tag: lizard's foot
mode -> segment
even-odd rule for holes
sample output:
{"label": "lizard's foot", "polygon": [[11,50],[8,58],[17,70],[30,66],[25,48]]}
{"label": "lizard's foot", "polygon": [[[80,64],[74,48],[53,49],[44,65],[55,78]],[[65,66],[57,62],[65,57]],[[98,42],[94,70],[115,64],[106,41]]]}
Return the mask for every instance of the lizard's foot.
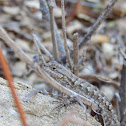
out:
{"label": "lizard's foot", "polygon": [[[77,101],[83,108],[82,104],[80,104],[81,103],[76,100],[72,98],[68,99],[62,99],[54,101],[52,102],[58,102],[60,104],[57,106],[52,110],[56,109],[60,109],[66,106],[69,106],[74,103],[77,103]],[[83,107],[85,115],[85,119],[87,120],[87,112],[86,105],[84,109]],[[85,109],[86,109],[86,110],[85,111]]]}
{"label": "lizard's foot", "polygon": [[99,122],[104,126],[105,126],[105,124],[103,119],[101,113],[94,110],[91,104],[91,115],[95,117],[95,119]]}
{"label": "lizard's foot", "polygon": [[82,106],[84,111],[86,114],[86,121],[87,119],[87,109],[85,105],[83,103],[78,97],[76,94],[73,94],[71,97],[71,98],[75,98],[78,103]]}
{"label": "lizard's foot", "polygon": [[53,102],[58,102],[60,104],[54,108],[58,108],[58,109],[63,107],[66,106],[67,106],[77,101],[74,99],[70,99],[66,98],[68,99],[60,99],[52,102],[55,103]]}
{"label": "lizard's foot", "polygon": [[32,96],[38,93],[42,93],[44,95],[48,95],[49,94],[46,90],[42,89],[36,89],[36,90],[29,93],[23,100],[23,102],[27,102]]}

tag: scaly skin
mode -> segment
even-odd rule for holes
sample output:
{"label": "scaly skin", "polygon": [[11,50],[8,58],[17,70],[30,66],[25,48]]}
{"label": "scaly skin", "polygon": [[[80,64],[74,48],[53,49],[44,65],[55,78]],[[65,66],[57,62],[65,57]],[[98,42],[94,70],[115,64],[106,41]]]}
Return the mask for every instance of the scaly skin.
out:
{"label": "scaly skin", "polygon": [[48,63],[42,68],[49,74],[49,75],[61,84],[70,89],[81,95],[82,95],[91,100],[96,104],[99,106],[97,107],[99,107],[97,112],[100,113],[104,122],[104,125],[109,126],[120,126],[120,122],[118,121],[117,116],[114,109],[113,108],[112,104],[109,101],[104,94],[100,92],[98,88],[89,83],[82,79],[81,79],[73,74],[71,71],[62,65],[56,62],[57,61],[53,61]]}

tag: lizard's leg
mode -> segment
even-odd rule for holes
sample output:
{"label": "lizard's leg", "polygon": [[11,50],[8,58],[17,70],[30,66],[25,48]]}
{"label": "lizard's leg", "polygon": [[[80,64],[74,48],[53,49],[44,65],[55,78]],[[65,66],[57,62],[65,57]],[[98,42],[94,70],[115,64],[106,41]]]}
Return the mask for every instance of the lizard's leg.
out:
{"label": "lizard's leg", "polygon": [[85,105],[83,103],[78,97],[79,96],[74,96],[74,95],[71,97],[75,97],[77,102],[83,107],[84,111],[86,114],[86,121],[87,119],[87,109]]}
{"label": "lizard's leg", "polygon": [[50,94],[44,89],[36,89],[36,90],[29,93],[23,100],[23,102],[27,102],[32,96],[38,93],[42,93],[42,94],[46,95]]}
{"label": "lizard's leg", "polygon": [[[98,111],[96,112],[93,108],[91,104],[91,115],[96,117],[94,118],[104,126],[106,126],[105,123],[104,121],[106,120],[103,120],[102,114],[101,113],[99,109],[99,113]],[[104,110],[102,110],[102,113],[105,113],[104,112]]]}
{"label": "lizard's leg", "polygon": [[[64,100],[65,99],[60,99],[60,103],[56,108],[61,108],[65,106],[71,105],[73,103],[78,102],[83,108],[85,113],[87,113],[87,108],[86,107],[83,103],[82,101],[81,103],[81,101],[77,96],[72,96],[72,98],[71,96],[69,100],[68,98]],[[86,121],[87,119],[87,114],[86,115]],[[73,99],[73,97],[77,98],[75,99]],[[59,101],[55,101],[58,102],[59,102]]]}
{"label": "lizard's leg", "polygon": [[39,66],[44,63],[42,61],[41,59],[41,56],[39,54],[35,54],[37,55],[33,56],[33,66],[35,67],[37,63]]}
{"label": "lizard's leg", "polygon": [[77,102],[75,99],[71,98],[70,99],[67,97],[63,98],[59,98],[58,100],[52,102],[58,102],[60,104],[55,108],[61,108],[65,106],[67,106],[75,102]]}

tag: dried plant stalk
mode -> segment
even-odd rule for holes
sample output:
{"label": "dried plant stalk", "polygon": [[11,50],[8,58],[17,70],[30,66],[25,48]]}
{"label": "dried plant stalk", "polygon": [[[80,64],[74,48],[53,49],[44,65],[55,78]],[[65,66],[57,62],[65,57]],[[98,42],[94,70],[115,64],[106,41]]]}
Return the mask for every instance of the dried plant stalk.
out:
{"label": "dried plant stalk", "polygon": [[78,76],[79,70],[79,53],[78,40],[78,33],[75,33],[73,36],[73,40],[74,54],[73,60],[74,64],[73,73],[77,76]]}
{"label": "dried plant stalk", "polygon": [[[50,58],[50,60],[54,61],[54,58],[51,54],[43,45],[40,41],[36,34],[34,32],[33,36],[34,34],[34,42],[35,40],[41,50],[45,53],[46,56]],[[43,60],[43,62],[44,62],[44,61]]]}
{"label": "dried plant stalk", "polygon": [[125,120],[126,116],[126,52],[124,56],[124,61],[121,74],[121,83],[119,91],[119,94],[121,98],[121,101],[119,105],[120,113],[120,119],[122,120],[120,120],[123,126],[123,124],[126,124]]}
{"label": "dried plant stalk", "polygon": [[[49,22],[50,21],[49,10],[48,5],[47,7],[47,2],[44,0],[39,0],[40,2],[40,6],[41,8],[40,9],[43,15],[44,20],[48,21]],[[57,42],[59,48],[60,54],[61,52],[61,57],[62,57],[66,56],[63,44],[59,33],[58,30],[55,20],[54,18],[54,20],[55,30]]]}
{"label": "dried plant stalk", "polygon": [[62,16],[62,28],[64,41],[64,45],[67,58],[69,65],[70,69],[72,70],[73,69],[70,56],[67,43],[66,31],[65,22],[65,17],[64,4],[64,0],[61,0]]}
{"label": "dried plant stalk", "polygon": [[94,34],[95,33],[97,29],[100,25],[107,17],[115,4],[118,0],[111,0],[101,14],[96,21],[91,27],[89,31],[87,33],[82,39],[79,43],[79,48],[82,48],[87,41],[91,38],[92,34]]}
{"label": "dried plant stalk", "polygon": [[38,44],[38,39],[36,35],[34,35],[36,34],[32,32],[33,40],[36,46],[38,53],[41,58],[42,63],[45,64],[45,61],[40,50],[40,48]]}
{"label": "dried plant stalk", "polygon": [[58,48],[56,40],[55,31],[54,18],[54,14],[53,10],[54,6],[52,4],[54,3],[53,2],[49,3],[49,8],[50,16],[50,20],[51,34],[53,46],[53,55],[55,60],[57,61],[58,59]]}
{"label": "dried plant stalk", "polygon": [[[96,21],[91,27],[89,31],[88,31],[86,35],[85,33],[85,35],[79,43],[79,49],[83,48],[84,44],[91,38],[92,34],[94,34],[95,33],[97,29],[100,25],[107,17],[111,11],[115,4],[118,0],[111,0],[101,14]],[[61,59],[63,62],[66,62],[66,58],[68,58],[66,56]],[[73,51],[71,51],[70,54],[71,56],[73,53]]]}

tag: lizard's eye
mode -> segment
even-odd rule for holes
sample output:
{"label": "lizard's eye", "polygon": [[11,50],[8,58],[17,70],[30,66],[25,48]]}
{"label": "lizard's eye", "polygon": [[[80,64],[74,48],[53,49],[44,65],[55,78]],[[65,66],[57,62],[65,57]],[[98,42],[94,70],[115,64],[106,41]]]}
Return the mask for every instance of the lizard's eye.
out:
{"label": "lizard's eye", "polygon": [[52,67],[53,70],[56,70],[56,67]]}

